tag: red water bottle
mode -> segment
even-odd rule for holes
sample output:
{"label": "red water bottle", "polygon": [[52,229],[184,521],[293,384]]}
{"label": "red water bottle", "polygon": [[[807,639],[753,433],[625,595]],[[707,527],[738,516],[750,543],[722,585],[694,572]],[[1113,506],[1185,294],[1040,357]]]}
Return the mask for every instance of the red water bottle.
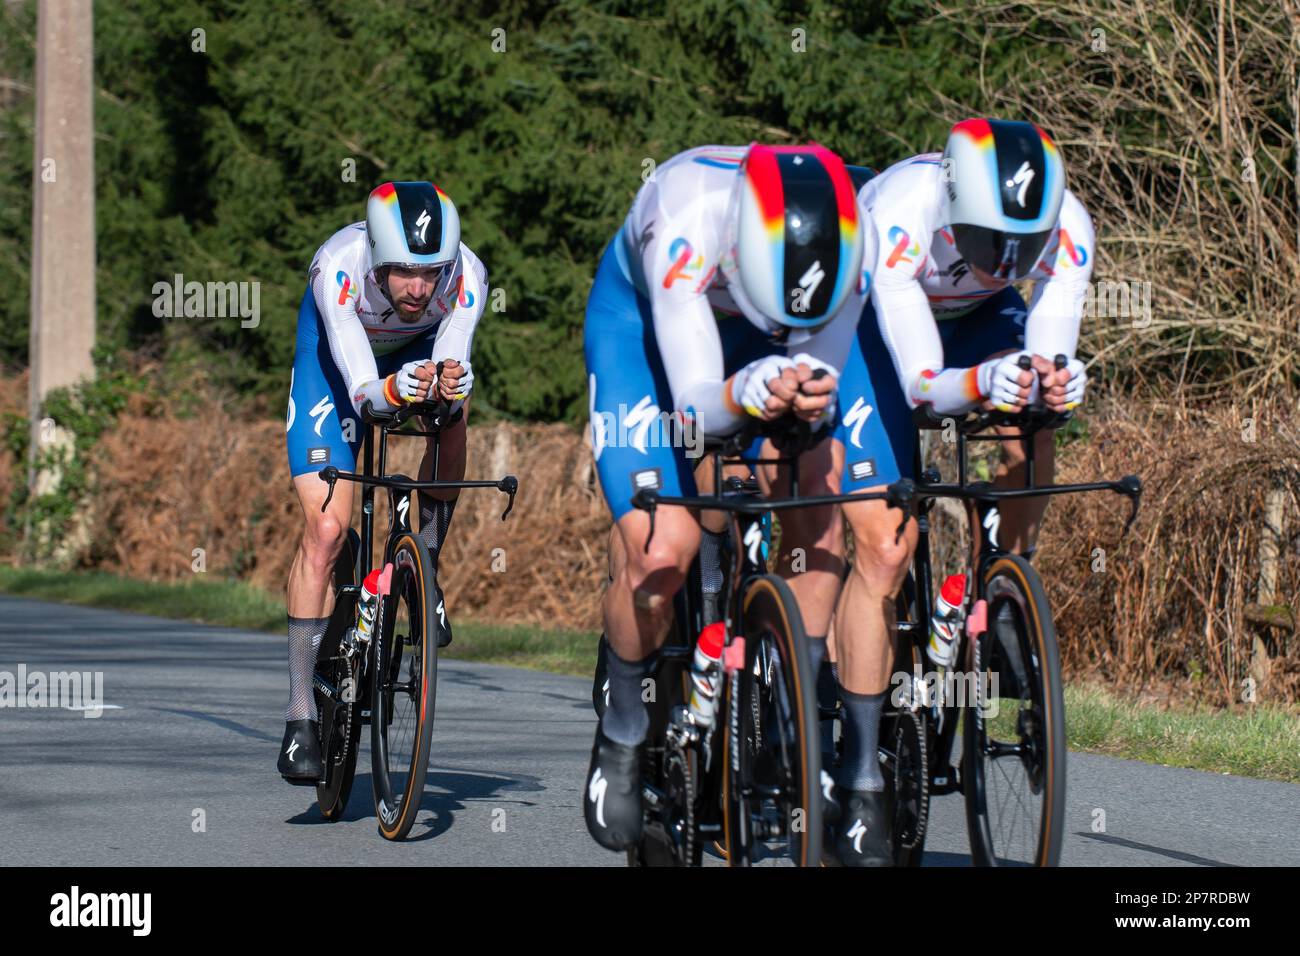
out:
{"label": "red water bottle", "polygon": [[703,728],[711,727],[714,717],[722,651],[725,640],[725,623],[718,621],[706,626],[701,632],[696,645],[691,674],[692,688],[689,707],[694,723]]}

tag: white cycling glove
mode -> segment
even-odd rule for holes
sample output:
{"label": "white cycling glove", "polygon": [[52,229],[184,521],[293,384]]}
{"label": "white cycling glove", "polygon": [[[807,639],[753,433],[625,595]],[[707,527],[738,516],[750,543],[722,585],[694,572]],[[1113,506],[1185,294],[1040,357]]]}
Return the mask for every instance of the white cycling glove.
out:
{"label": "white cycling glove", "polygon": [[[791,360],[794,365],[805,364],[815,372],[819,369],[824,370],[833,379],[838,380],[840,373],[835,367],[806,353],[801,352],[793,356]],[[828,393],[830,400],[820,416],[812,424],[816,427],[821,427],[834,420],[837,406],[837,388]]]}
{"label": "white cycling glove", "polygon": [[458,363],[465,373],[458,381],[459,388],[454,397],[458,400],[462,400],[468,398],[472,388],[474,378],[470,361],[467,359]]}
{"label": "white cycling glove", "polygon": [[1071,358],[1065,366],[1071,377],[1066,386],[1066,405],[1068,409],[1073,409],[1082,404],[1087,381],[1084,363],[1076,358]]}
{"label": "white cycling glove", "polygon": [[779,378],[785,368],[792,368],[796,363],[786,356],[778,355],[769,355],[755,360],[736,372],[732,379],[731,388],[732,400],[751,416],[761,418],[764,412],[767,400],[771,395],[766,383],[775,378]]}
{"label": "white cycling glove", "polygon": [[416,378],[415,371],[426,364],[427,360],[408,362],[402,366],[396,374],[395,384],[399,398],[407,402],[420,401],[419,390],[422,386],[428,386],[434,383],[425,382]]}
{"label": "white cycling glove", "polygon": [[[1011,354],[1006,356],[987,360],[978,367],[978,387],[981,395],[989,399],[995,408],[1001,411],[1009,411],[1021,405],[1020,390],[1020,376],[1023,370],[1017,365],[1021,354]],[[1023,404],[1033,404],[1038,398],[1038,376],[1034,374],[1032,383],[1029,387],[1029,399]]]}

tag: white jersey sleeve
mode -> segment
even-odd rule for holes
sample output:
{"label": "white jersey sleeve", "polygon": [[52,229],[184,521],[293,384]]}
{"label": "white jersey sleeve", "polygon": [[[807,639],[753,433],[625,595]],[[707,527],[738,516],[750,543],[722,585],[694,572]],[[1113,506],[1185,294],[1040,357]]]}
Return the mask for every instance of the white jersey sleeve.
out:
{"label": "white jersey sleeve", "polygon": [[887,195],[878,191],[879,182],[869,181],[859,195],[859,210],[864,226],[873,233],[877,246],[871,295],[881,333],[905,395],[913,406],[936,399],[932,391],[943,366],[943,347],[921,279],[931,254],[931,246],[937,227],[937,212],[936,177],[930,166],[919,164],[894,173]]}
{"label": "white jersey sleeve", "polygon": [[1067,190],[1064,195],[1057,233],[1041,259],[1035,274],[1037,281],[1028,309],[1025,332],[1025,351],[1050,359],[1062,353],[1069,359],[1074,356],[1095,256],[1095,233],[1091,218],[1074,194]]}
{"label": "white jersey sleeve", "polygon": [[469,361],[474,333],[484,311],[489,291],[486,267],[471,250],[462,243],[460,247],[462,284],[454,307],[437,331],[430,360],[436,362],[451,359],[462,365]]}
{"label": "white jersey sleeve", "polygon": [[373,352],[357,309],[364,277],[364,245],[357,243],[337,243],[331,238],[318,251],[310,269],[310,283],[317,310],[321,315],[332,357],[345,382],[357,414],[367,398],[377,410],[388,411],[393,407],[386,399]]}

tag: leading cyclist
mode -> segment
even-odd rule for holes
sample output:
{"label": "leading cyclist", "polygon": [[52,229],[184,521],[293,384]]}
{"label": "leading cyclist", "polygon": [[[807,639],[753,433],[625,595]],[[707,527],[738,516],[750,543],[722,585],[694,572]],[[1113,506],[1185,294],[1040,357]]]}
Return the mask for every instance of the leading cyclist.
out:
{"label": "leading cyclist", "polygon": [[[834,418],[836,384],[871,284],[851,178],[840,158],[821,146],[779,147],[700,146],[662,163],[638,193],[627,219],[603,254],[587,305],[585,339],[593,449],[602,489],[617,524],[611,538],[611,582],[602,602],[608,653],[609,701],[597,728],[583,802],[587,828],[601,845],[619,851],[639,841],[642,825],[640,754],[650,724],[641,693],[670,625],[672,602],[702,541],[699,518],[683,508],[662,508],[647,550],[648,515],[630,505],[634,492],[645,487],[672,496],[694,494],[697,484],[683,446],[693,428],[711,437],[732,434],[753,418],[771,420],[791,413],[825,430]],[[788,578],[812,641],[819,661],[842,569],[842,535],[836,508],[822,507],[783,513],[779,573]],[[813,495],[836,490],[827,442],[801,456],[800,487]],[[758,478],[766,495],[787,485],[774,468],[761,467]],[[800,547],[806,556],[806,573],[793,574],[789,555]],[[867,262],[875,262],[874,236],[865,237]]]}

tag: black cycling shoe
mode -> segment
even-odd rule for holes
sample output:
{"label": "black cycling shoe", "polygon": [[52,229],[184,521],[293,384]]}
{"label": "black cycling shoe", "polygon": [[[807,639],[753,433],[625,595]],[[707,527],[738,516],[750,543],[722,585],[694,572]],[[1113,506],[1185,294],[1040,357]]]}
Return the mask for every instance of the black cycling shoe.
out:
{"label": "black cycling shoe", "polygon": [[314,785],[324,777],[324,769],[320,750],[318,722],[312,720],[287,721],[286,729],[277,766],[279,772],[286,781],[295,785]]}
{"label": "black cycling shoe", "polygon": [[859,791],[838,788],[839,820],[834,829],[833,853],[843,866],[862,867],[886,867],[894,865],[888,818],[886,814],[886,797],[883,792]]}
{"label": "black cycling shoe", "polygon": [[435,606],[437,617],[434,623],[437,631],[437,648],[447,647],[452,641],[453,637],[451,627],[445,609],[445,603],[442,589],[435,583],[434,587],[436,592],[437,598]]}
{"label": "black cycling shoe", "polygon": [[605,636],[602,632],[598,645],[596,667],[593,680],[592,695],[593,707],[598,718],[602,718],[604,713],[608,706],[610,686],[608,676],[608,658],[609,646]]}
{"label": "black cycling shoe", "polygon": [[643,746],[628,746],[611,741],[598,726],[583,796],[584,817],[590,834],[601,845],[609,850],[623,851],[638,843],[642,835],[641,760]]}

